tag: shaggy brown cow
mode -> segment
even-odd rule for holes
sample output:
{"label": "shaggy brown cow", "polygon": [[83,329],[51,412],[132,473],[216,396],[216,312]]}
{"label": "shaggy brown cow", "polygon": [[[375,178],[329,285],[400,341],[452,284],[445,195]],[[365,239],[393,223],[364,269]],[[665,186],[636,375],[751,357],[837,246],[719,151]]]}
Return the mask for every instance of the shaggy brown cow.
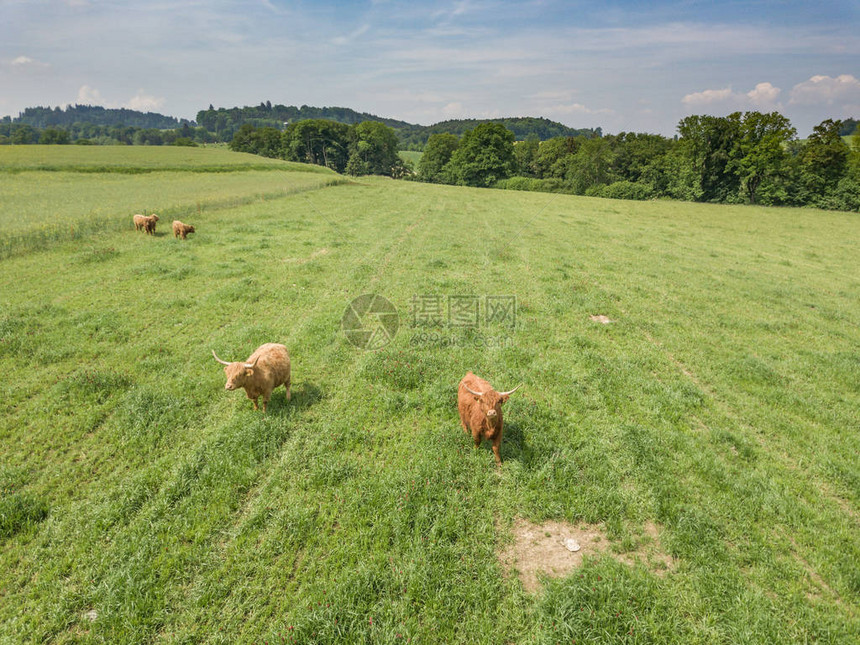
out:
{"label": "shaggy brown cow", "polygon": [[481,440],[486,439],[492,441],[492,447],[497,466],[501,466],[500,447],[503,431],[502,405],[519,386],[507,392],[496,392],[488,382],[469,371],[460,382],[458,390],[458,408],[462,427],[467,434],[471,434],[476,448],[480,446]]}
{"label": "shaggy brown cow", "polygon": [[175,238],[179,237],[183,240],[187,239],[187,235],[191,233],[195,233],[195,229],[193,225],[189,225],[185,224],[178,220],[174,220],[172,224],[172,228],[173,232]]}
{"label": "shaggy brown cow", "polygon": [[228,362],[221,359],[212,351],[213,356],[217,361],[225,366],[224,370],[227,377],[226,390],[230,391],[240,388],[245,388],[247,398],[253,401],[255,410],[259,409],[257,399],[263,396],[263,412],[265,413],[272,391],[280,385],[285,385],[287,392],[286,397],[289,402],[291,395],[291,376],[290,359],[287,349],[284,345],[272,343],[262,344],[245,362]]}
{"label": "shaggy brown cow", "polygon": [[157,215],[153,214],[153,215],[146,217],[146,221],[144,225],[144,229],[147,234],[154,235],[156,227],[156,223],[159,219]]}
{"label": "shaggy brown cow", "polygon": [[144,231],[146,225],[147,217],[141,214],[135,214],[133,217],[134,226],[136,231]]}

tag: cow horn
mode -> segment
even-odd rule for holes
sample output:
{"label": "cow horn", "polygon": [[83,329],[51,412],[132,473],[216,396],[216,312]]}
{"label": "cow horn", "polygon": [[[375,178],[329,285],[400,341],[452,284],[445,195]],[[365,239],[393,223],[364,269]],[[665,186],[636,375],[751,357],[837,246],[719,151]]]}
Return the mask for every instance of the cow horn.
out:
{"label": "cow horn", "polygon": [[476,391],[470,389],[469,387],[464,384],[463,386],[466,390],[474,395],[479,396],[483,396],[483,393],[478,392],[474,392]]}
{"label": "cow horn", "polygon": [[522,386],[522,384],[520,384],[510,391],[504,392],[499,393],[500,396],[510,395]]}
{"label": "cow horn", "polygon": [[245,368],[252,369],[255,367],[260,357],[259,354],[253,363],[246,363],[244,364]]}
{"label": "cow horn", "polygon": [[230,365],[230,363],[219,358],[215,352],[216,351],[212,350],[213,358],[214,356],[215,360],[224,365]]}

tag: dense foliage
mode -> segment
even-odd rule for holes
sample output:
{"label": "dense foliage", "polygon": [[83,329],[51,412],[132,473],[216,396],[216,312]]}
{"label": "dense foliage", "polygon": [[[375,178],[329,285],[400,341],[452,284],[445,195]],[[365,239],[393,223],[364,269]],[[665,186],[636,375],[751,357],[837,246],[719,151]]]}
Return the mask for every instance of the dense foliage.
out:
{"label": "dense foliage", "polygon": [[48,144],[111,145],[191,145],[215,142],[216,137],[200,127],[193,127],[187,122],[173,129],[144,128],[126,125],[101,125],[77,122],[70,125],[47,126],[43,128],[7,119],[0,122],[0,145]]}
{"label": "dense foliage", "polygon": [[235,150],[325,166],[342,173],[402,176],[433,183],[543,191],[637,200],[665,198],[714,203],[746,203],[768,205],[807,205],[836,210],[860,210],[860,134],[856,134],[850,147],[839,134],[843,121],[825,120],[806,141],[797,141],[795,129],[781,113],[737,112],[725,117],[690,115],[679,122],[677,138],[627,132],[601,137],[556,137],[540,143],[535,135],[518,143],[513,133],[499,123],[483,122],[460,138],[448,133],[431,134],[415,174],[408,173],[403,161],[396,160],[396,138],[392,129],[374,121],[350,127],[321,119],[291,124],[283,134],[273,128],[255,128],[248,124],[241,127],[230,147]]}
{"label": "dense foliage", "polygon": [[290,124],[284,132],[272,127],[259,128],[247,123],[240,127],[230,144],[231,150],[324,166],[341,173],[356,175],[380,175],[403,177],[408,171],[407,167],[397,154],[398,146],[397,138],[392,128],[376,121],[366,121],[350,126],[329,120],[313,119]]}
{"label": "dense foliage", "polygon": [[59,126],[68,127],[75,124],[86,123],[94,125],[109,126],[119,125],[147,129],[174,129],[189,121],[151,112],[145,112],[124,108],[115,109],[89,105],[71,105],[64,108],[58,107],[31,107],[24,110],[15,121],[38,128],[45,128],[51,126]]}
{"label": "dense foliage", "polygon": [[[787,119],[779,113],[737,112],[726,117],[692,116],[684,118],[678,125],[679,137],[670,139],[659,135],[626,133],[593,139],[582,137],[558,137],[539,144],[531,140],[515,144],[516,176],[497,182],[495,187],[522,190],[536,190],[628,199],[668,198],[713,203],[749,203],[767,205],[796,205],[855,211],[860,210],[860,134],[855,134],[850,145],[840,135],[845,123],[829,119],[816,126],[812,135],[804,141],[797,140],[795,130]],[[468,181],[455,171],[457,152],[452,152],[447,166],[431,174],[423,171],[423,162],[417,178],[430,182],[482,184]]]}
{"label": "dense foliage", "polygon": [[288,125],[305,120],[327,120],[354,126],[364,121],[377,121],[396,129],[412,126],[408,123],[393,119],[388,119],[342,107],[326,107],[273,105],[268,101],[256,106],[252,106],[215,109],[211,104],[207,110],[200,110],[197,115],[197,124],[214,134],[222,141],[230,141],[242,126],[248,124],[257,127],[269,127],[282,130]]}
{"label": "dense foliage", "polygon": [[428,126],[412,126],[407,129],[397,129],[401,144],[401,150],[422,150],[430,137],[436,134],[450,134],[461,136],[480,125],[487,123],[493,123],[501,125],[513,133],[516,140],[525,140],[532,138],[543,141],[560,136],[593,138],[602,136],[602,128],[588,129],[575,129],[545,118],[524,117],[477,120],[479,119],[457,119],[444,121]]}
{"label": "dense foliage", "polygon": [[398,145],[400,150],[422,150],[431,135],[446,133],[459,136],[483,123],[499,123],[512,132],[517,140],[523,140],[532,135],[543,141],[558,136],[576,136],[601,137],[601,129],[574,129],[544,118],[525,117],[490,119],[486,120],[464,119],[447,120],[430,126],[424,126],[393,119],[388,119],[342,107],[325,107],[273,105],[268,101],[255,106],[227,108],[215,108],[211,105],[197,114],[197,123],[222,141],[230,141],[243,125],[252,125],[258,128],[269,127],[281,130],[285,127],[304,120],[326,120],[351,125],[356,125],[365,121],[379,122],[393,129],[398,138]]}

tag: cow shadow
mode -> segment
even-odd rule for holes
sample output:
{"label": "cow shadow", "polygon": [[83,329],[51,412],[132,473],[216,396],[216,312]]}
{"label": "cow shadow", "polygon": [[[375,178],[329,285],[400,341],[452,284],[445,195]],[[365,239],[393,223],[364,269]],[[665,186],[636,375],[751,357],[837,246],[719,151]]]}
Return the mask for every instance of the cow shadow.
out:
{"label": "cow shadow", "polygon": [[521,425],[515,422],[509,422],[505,421],[501,449],[502,461],[509,460],[514,460],[522,463],[524,456],[527,451],[527,446],[525,437]]}
{"label": "cow shadow", "polygon": [[267,410],[270,413],[278,415],[290,415],[302,413],[311,408],[324,398],[324,393],[317,385],[311,382],[303,382],[291,388],[291,401],[286,401],[286,391],[283,387],[279,387],[272,395]]}

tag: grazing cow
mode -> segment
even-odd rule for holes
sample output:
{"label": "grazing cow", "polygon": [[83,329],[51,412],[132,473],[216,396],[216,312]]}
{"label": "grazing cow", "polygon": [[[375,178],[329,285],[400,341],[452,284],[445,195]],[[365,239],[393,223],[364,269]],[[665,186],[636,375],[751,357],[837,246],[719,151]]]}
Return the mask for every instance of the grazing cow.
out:
{"label": "grazing cow", "polygon": [[481,440],[486,439],[492,441],[492,448],[497,466],[501,466],[500,447],[503,429],[502,405],[519,386],[507,392],[496,392],[488,382],[469,371],[460,382],[458,390],[458,408],[462,427],[467,434],[471,434],[476,448],[480,446]]}
{"label": "grazing cow", "polygon": [[189,225],[185,224],[178,220],[174,220],[172,224],[172,228],[173,232],[175,238],[179,237],[183,240],[187,239],[187,235],[191,233],[195,233],[195,229],[193,225]]}
{"label": "grazing cow", "polygon": [[244,362],[228,362],[221,359],[212,351],[215,360],[224,365],[224,370],[227,377],[226,390],[231,391],[240,388],[245,388],[247,398],[253,401],[255,410],[259,410],[257,400],[261,395],[263,399],[263,413],[265,414],[268,402],[274,389],[281,385],[285,385],[287,392],[286,397],[289,402],[291,395],[291,376],[290,359],[287,349],[283,344],[267,343],[262,345]]}
{"label": "grazing cow", "polygon": [[153,214],[153,215],[147,217],[144,225],[144,229],[147,234],[154,235],[156,227],[156,223],[159,219],[157,215]]}
{"label": "grazing cow", "polygon": [[146,225],[147,217],[141,214],[135,214],[133,217],[134,226],[136,231],[144,231]]}

